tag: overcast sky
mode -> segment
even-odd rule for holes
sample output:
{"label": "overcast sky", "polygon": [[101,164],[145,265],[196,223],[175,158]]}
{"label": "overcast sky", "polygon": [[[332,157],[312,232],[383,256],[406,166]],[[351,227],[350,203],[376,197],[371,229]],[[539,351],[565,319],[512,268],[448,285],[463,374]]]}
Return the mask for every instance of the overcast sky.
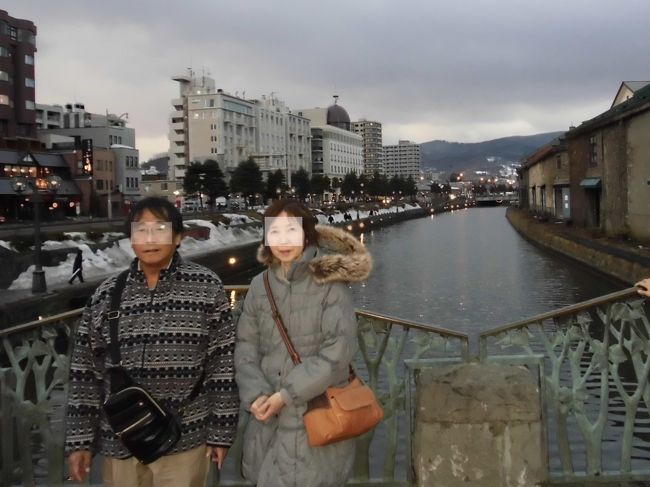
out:
{"label": "overcast sky", "polygon": [[142,161],[167,149],[167,120],[179,87],[170,79],[191,67],[199,73],[206,68],[222,90],[254,98],[273,92],[292,109],[330,105],[335,92],[353,120],[366,117],[383,123],[385,145],[402,138],[422,142],[437,139],[465,142],[567,129],[608,109],[621,80],[650,80],[650,0],[455,0],[451,1],[363,0],[295,1],[273,0],[187,0],[172,2],[157,0],[77,0],[9,0],[0,5],[12,16],[31,20],[37,25],[36,90],[38,103],[84,102],[87,110],[98,113],[128,113],[130,126],[135,128]]}

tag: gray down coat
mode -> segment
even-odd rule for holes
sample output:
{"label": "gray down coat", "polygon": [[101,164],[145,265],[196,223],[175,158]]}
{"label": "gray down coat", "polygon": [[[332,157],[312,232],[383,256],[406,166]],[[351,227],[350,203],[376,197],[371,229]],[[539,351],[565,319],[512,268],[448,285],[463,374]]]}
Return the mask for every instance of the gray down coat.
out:
{"label": "gray down coat", "polygon": [[276,260],[261,246],[257,258],[270,267],[270,285],[289,335],[302,359],[302,363],[294,366],[275,324],[265,290],[262,274],[256,276],[250,285],[237,326],[237,339],[235,353],[236,378],[243,407],[247,410],[256,398],[279,391],[285,403],[279,414],[264,424],[250,415],[244,434],[242,467],[245,477],[259,487],[341,487],[351,475],[354,458],[354,439],[314,449],[308,445],[302,417],[308,400],[324,392],[328,386],[342,386],[347,382],[349,366],[357,349],[357,328],[352,299],[346,283],[366,280],[371,268],[371,259],[363,244],[342,229],[318,225],[319,247],[306,247],[299,262],[295,262],[285,278]]}

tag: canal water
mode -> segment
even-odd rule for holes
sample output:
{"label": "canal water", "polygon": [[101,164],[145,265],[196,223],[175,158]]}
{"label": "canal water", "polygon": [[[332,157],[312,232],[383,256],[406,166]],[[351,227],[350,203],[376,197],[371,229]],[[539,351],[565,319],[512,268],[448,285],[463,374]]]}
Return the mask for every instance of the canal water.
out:
{"label": "canal water", "polygon": [[522,238],[506,220],[504,207],[479,207],[438,214],[427,218],[408,221],[364,234],[363,239],[374,259],[374,269],[367,283],[353,289],[357,307],[411,320],[464,332],[474,335],[488,329],[615,291],[625,287],[577,264],[541,249]]}

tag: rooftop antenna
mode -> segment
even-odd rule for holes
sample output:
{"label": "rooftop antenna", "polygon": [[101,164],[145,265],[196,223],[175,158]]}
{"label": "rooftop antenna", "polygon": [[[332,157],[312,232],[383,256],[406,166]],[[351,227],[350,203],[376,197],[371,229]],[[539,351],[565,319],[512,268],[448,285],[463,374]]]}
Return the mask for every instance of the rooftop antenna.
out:
{"label": "rooftop antenna", "polygon": [[335,106],[338,102],[339,95],[333,95],[334,101]]}

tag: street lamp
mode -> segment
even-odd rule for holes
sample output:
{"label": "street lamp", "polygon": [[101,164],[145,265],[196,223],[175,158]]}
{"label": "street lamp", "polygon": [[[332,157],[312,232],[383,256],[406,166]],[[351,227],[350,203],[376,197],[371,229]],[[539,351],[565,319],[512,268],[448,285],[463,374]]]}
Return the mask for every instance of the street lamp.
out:
{"label": "street lamp", "polygon": [[277,187],[276,190],[277,199],[281,199],[281,188],[279,187]]}
{"label": "street lamp", "polygon": [[[11,179],[11,185],[13,190],[16,194],[21,195],[27,191],[28,187],[32,190],[31,198],[33,203],[34,217],[34,262],[35,268],[33,272],[32,283],[32,293],[43,293],[47,291],[45,274],[42,268],[40,218],[40,208],[42,201],[42,196],[36,180],[22,176],[19,176]],[[52,175],[47,177],[43,188],[46,192],[55,193],[60,189],[62,181],[60,177]]]}

